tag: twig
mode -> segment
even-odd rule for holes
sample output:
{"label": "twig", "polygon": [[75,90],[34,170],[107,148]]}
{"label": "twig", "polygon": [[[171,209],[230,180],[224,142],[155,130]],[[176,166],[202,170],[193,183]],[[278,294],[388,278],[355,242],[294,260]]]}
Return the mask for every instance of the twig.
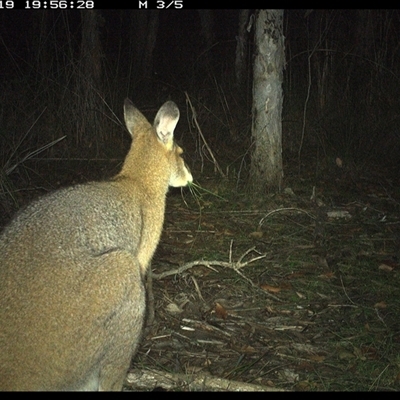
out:
{"label": "twig", "polygon": [[244,262],[241,261],[245,255],[254,250],[254,248],[247,250],[244,255],[240,257],[240,261],[234,262],[228,262],[212,260],[213,261],[199,260],[193,261],[185,264],[175,269],[164,272],[160,274],[152,274],[153,279],[158,279],[156,280],[162,279],[168,276],[173,275],[179,274],[195,266],[202,265],[213,270],[217,272],[212,266],[219,266],[233,269],[237,272],[242,268],[253,262],[266,257],[266,254],[261,255],[253,258],[248,261]]}
{"label": "twig", "polygon": [[29,153],[25,156],[19,161],[17,162],[12,166],[6,169],[5,174],[8,175],[20,165],[24,163],[26,160],[30,159],[44,151],[53,146],[62,140],[64,140],[67,136],[63,136],[45,145],[44,146]]}
{"label": "twig", "polygon": [[302,209],[294,208],[295,207],[290,207],[288,208],[281,208],[273,210],[266,214],[259,222],[259,224],[260,228],[266,218],[267,219],[270,215],[271,215],[278,212],[289,211],[298,211],[304,213],[313,219],[316,219],[315,215],[312,214]]}
{"label": "twig", "polygon": [[390,364],[387,364],[386,366],[379,374],[372,383],[369,388],[370,391],[374,390],[374,387],[377,382],[378,384],[378,382],[381,378],[384,373],[390,366]]}
{"label": "twig", "polygon": [[154,274],[153,272],[153,279],[155,279],[160,280],[168,276],[172,275],[176,275],[181,273],[193,267],[198,265],[202,265],[213,270],[214,271],[218,271],[210,266],[213,265],[217,265],[216,262],[210,262],[201,260],[197,260],[197,261],[190,262],[185,264],[178,268],[172,270],[166,271],[160,274]]}
{"label": "twig", "polygon": [[221,175],[221,176],[225,178],[226,177],[219,165],[212,152],[205,138],[197,121],[196,116],[195,110],[187,93],[186,91],[185,94],[187,101],[188,102],[193,113],[193,120],[195,124],[201,138],[213,162],[215,167]]}
{"label": "twig", "polygon": [[[213,266],[218,266],[232,269],[245,280],[253,287],[262,290],[256,285],[239,270],[244,267],[245,267],[251,263],[258,260],[266,257],[266,254],[262,254],[258,256],[254,257],[247,261],[243,262],[243,258],[249,254],[250,252],[255,251],[254,247],[249,249],[241,256],[237,262],[232,262],[231,258],[232,242],[229,255],[229,262],[219,261],[214,260],[210,261],[202,260],[198,260],[187,263],[175,269],[163,272],[164,273],[158,274],[152,273],[152,278],[158,280],[162,279],[168,276],[180,274],[185,271],[195,266],[201,265],[211,269],[216,272],[218,271]],[[263,290],[262,291],[265,295],[277,301],[281,301],[279,298]]]}
{"label": "twig", "polygon": [[200,299],[204,302],[205,302],[205,301],[201,293],[199,286],[198,287],[197,281],[193,275],[192,278],[191,276],[193,282],[195,286],[196,291]]}
{"label": "twig", "polygon": [[201,329],[208,332],[216,332],[222,335],[230,338],[232,335],[228,332],[213,325],[207,323],[203,321],[194,320],[186,318],[183,318],[181,322],[195,327],[196,328]]}
{"label": "twig", "polygon": [[343,282],[342,276],[340,276],[340,280],[342,287],[343,291],[345,295],[349,301],[351,303],[356,306],[357,306],[355,302],[351,300],[349,296],[348,295]]}
{"label": "twig", "polygon": [[[256,249],[255,246],[249,249],[239,258],[238,263],[241,263],[244,257],[248,254]],[[259,257],[263,258],[267,255],[262,255]],[[253,261],[257,260],[257,258],[256,258],[254,259],[250,260]]]}

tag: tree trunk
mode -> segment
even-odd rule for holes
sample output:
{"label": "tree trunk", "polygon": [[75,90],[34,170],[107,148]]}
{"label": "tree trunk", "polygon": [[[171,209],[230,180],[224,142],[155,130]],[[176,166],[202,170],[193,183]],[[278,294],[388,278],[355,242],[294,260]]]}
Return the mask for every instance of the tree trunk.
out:
{"label": "tree trunk", "polygon": [[148,22],[149,10],[141,9],[134,9],[130,11],[130,17],[131,23],[130,27],[131,31],[128,37],[130,41],[130,53],[129,55],[131,58],[130,64],[132,69],[133,75],[137,80],[143,79],[143,70],[142,72],[143,57],[145,52],[148,30]]}
{"label": "tree trunk", "polygon": [[87,10],[81,13],[82,19],[82,34],[80,58],[80,72],[77,91],[80,95],[77,106],[79,118],[77,136],[77,143],[83,143],[90,148],[94,144],[97,146],[104,125],[102,120],[103,112],[102,75],[102,60],[104,57],[100,40],[99,28],[103,24],[103,20],[98,10]]}
{"label": "tree trunk", "polygon": [[274,191],[280,191],[283,177],[282,156],[282,125],[281,118],[283,99],[282,89],[283,71],[285,61],[283,27],[283,10],[257,10],[255,26],[255,51],[253,93],[253,112],[252,129],[253,149],[251,162],[249,186],[253,195]]}
{"label": "tree trunk", "polygon": [[213,15],[212,10],[207,10],[203,9],[198,11],[198,12],[200,18],[201,28],[201,33],[204,41],[205,47],[204,58],[205,56],[206,65],[213,65],[213,59],[211,50],[214,43],[213,30]]}
{"label": "tree trunk", "polygon": [[247,42],[247,31],[246,27],[249,22],[250,9],[244,9],[239,11],[239,27],[238,32],[236,49],[235,68],[236,85],[240,90],[243,86],[244,76],[246,70]]}
{"label": "tree trunk", "polygon": [[159,17],[159,10],[152,10],[140,9],[131,11],[131,32],[129,36],[130,40],[131,56],[131,73],[134,78],[133,86],[135,87],[137,93],[141,93],[144,97],[153,94],[154,74],[154,51],[158,35]]}
{"label": "tree trunk", "polygon": [[159,10],[150,10],[146,12],[149,14],[148,24],[147,35],[146,47],[144,51],[142,63],[142,70],[145,81],[149,81],[151,78],[154,71],[153,64],[154,54],[154,50],[156,42],[158,32],[159,20]]}

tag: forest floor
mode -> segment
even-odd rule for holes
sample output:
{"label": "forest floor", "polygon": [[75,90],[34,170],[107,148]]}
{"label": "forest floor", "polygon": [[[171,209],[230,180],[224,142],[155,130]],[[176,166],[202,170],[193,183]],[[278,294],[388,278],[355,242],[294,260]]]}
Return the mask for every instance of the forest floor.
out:
{"label": "forest floor", "polygon": [[318,179],[286,170],[285,189],[282,194],[267,196],[255,202],[248,202],[245,195],[236,194],[234,181],[203,177],[199,180],[202,187],[218,195],[203,193],[194,197],[187,191],[172,191],[169,195],[163,236],[152,263],[154,304],[150,302],[150,317],[139,352],[134,361],[127,388],[183,391],[200,390],[242,390],[351,391],[400,390],[400,177],[396,171],[373,169],[366,171],[337,166]]}
{"label": "forest floor", "polygon": [[[400,177],[397,170],[391,171],[371,166],[368,170],[334,166],[315,177],[315,173],[303,170],[300,174],[288,165],[285,169],[284,189],[281,194],[267,196],[250,202],[245,194],[237,193],[235,179],[223,179],[214,174],[194,174],[196,182],[207,191],[199,191],[193,196],[187,188],[182,191],[172,188],[168,195],[164,231],[152,263],[153,274],[148,321],[138,353],[132,363],[125,390],[169,390],[174,391],[219,390],[374,391],[400,391]],[[25,191],[15,190],[16,199],[21,205],[20,196],[26,201],[38,195],[38,189],[85,181],[103,176],[105,171],[90,164],[83,166],[70,165],[64,171],[41,164],[26,168],[26,180],[17,184]],[[7,201],[4,208],[8,216]]]}

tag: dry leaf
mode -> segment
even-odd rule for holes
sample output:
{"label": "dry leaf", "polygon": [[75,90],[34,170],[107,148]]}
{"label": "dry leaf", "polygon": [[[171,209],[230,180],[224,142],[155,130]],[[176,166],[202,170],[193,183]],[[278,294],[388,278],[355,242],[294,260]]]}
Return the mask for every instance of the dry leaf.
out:
{"label": "dry leaf", "polygon": [[298,381],[299,379],[299,374],[294,371],[290,369],[284,369],[280,371],[280,375],[288,382],[293,383]]}
{"label": "dry leaf", "polygon": [[203,365],[207,367],[211,366],[212,363],[210,359],[207,358],[204,362],[204,363]]}
{"label": "dry leaf", "polygon": [[214,230],[215,228],[214,224],[209,223],[205,222],[202,222],[201,225],[201,227],[209,230]]}
{"label": "dry leaf", "polygon": [[380,264],[378,268],[379,270],[383,270],[384,271],[389,272],[393,271],[394,268],[386,264]]}
{"label": "dry leaf", "polygon": [[373,347],[367,346],[361,346],[360,351],[361,354],[367,359],[371,359],[378,360],[380,357],[380,355],[377,349]]}
{"label": "dry leaf", "polygon": [[399,267],[399,263],[396,261],[390,259],[382,261],[382,264],[384,264],[389,266],[393,268],[395,268]]}
{"label": "dry leaf", "polygon": [[270,313],[272,313],[270,314],[275,313],[275,311],[271,306],[267,305],[265,308],[266,312]]}
{"label": "dry leaf", "polygon": [[261,239],[263,235],[263,232],[261,231],[254,231],[249,234],[250,237],[256,239]]}
{"label": "dry leaf", "polygon": [[182,313],[183,311],[177,304],[173,303],[169,303],[166,307],[166,311],[170,313],[177,314]]}
{"label": "dry leaf", "polygon": [[338,353],[339,360],[350,360],[355,358],[355,355],[349,351],[343,350]]}
{"label": "dry leaf", "polygon": [[334,272],[328,272],[326,273],[318,276],[325,279],[331,279],[335,277],[335,276]]}
{"label": "dry leaf", "polygon": [[289,195],[294,197],[296,196],[292,189],[289,187],[288,187],[284,189],[284,194]]}
{"label": "dry leaf", "polygon": [[295,387],[296,391],[311,391],[309,390],[313,388],[313,385],[308,381],[301,381],[297,383]]}
{"label": "dry leaf", "polygon": [[342,218],[349,219],[352,217],[350,213],[348,211],[344,210],[335,210],[331,211],[328,211],[327,214],[328,218]]}
{"label": "dry leaf", "polygon": [[310,355],[310,360],[317,362],[321,362],[325,360],[325,356],[313,355],[311,357]]}
{"label": "dry leaf", "polygon": [[302,362],[298,364],[297,369],[300,370],[307,372],[308,372],[313,369],[313,364],[307,361],[302,361]]}
{"label": "dry leaf", "polygon": [[268,285],[269,284],[264,284],[260,286],[261,288],[262,289],[272,293],[277,293],[281,291],[281,288]]}
{"label": "dry leaf", "polygon": [[379,302],[374,305],[374,308],[383,309],[387,308],[387,306],[385,302],[383,301]]}
{"label": "dry leaf", "polygon": [[251,354],[256,352],[255,348],[249,345],[245,345],[241,347],[240,348],[240,352],[243,353],[249,353]]}
{"label": "dry leaf", "polygon": [[227,310],[219,303],[215,303],[215,313],[217,317],[225,320],[227,318],[228,314]]}
{"label": "dry leaf", "polygon": [[336,165],[340,168],[342,168],[343,164],[343,162],[338,156],[336,159]]}

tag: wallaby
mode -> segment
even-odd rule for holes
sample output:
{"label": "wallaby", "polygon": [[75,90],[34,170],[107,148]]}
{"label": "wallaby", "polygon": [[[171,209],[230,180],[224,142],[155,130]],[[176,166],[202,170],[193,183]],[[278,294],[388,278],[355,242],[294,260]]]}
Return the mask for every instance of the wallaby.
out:
{"label": "wallaby", "polygon": [[158,110],[153,127],[128,98],[124,104],[125,124],[133,140],[120,173],[111,180],[78,185],[58,190],[35,201],[17,215],[0,236],[0,390],[121,390],[132,357],[138,347],[145,314],[145,293],[144,280],[148,266],[159,241],[164,219],[166,195],[169,186],[180,187],[189,184],[193,179],[181,156],[183,150],[173,142],[173,133],[179,118],[179,111],[175,103],[168,101]]}

